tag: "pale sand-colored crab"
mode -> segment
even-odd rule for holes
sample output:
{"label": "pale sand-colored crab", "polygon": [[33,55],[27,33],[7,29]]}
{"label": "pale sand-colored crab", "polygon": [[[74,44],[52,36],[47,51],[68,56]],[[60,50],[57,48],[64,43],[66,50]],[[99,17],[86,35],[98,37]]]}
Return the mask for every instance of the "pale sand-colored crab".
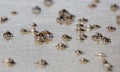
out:
{"label": "pale sand-colored crab", "polygon": [[102,41],[104,45],[111,43],[111,39],[106,37],[104,37],[103,36]]}
{"label": "pale sand-colored crab", "polygon": [[36,60],[35,63],[39,65],[40,65],[41,68],[45,68],[48,64],[49,63],[45,60],[41,59],[42,60]]}
{"label": "pale sand-colored crab", "polygon": [[84,28],[84,24],[82,24],[80,23],[75,26],[79,28]]}
{"label": "pale sand-colored crab", "polygon": [[92,3],[87,6],[91,9],[93,9],[97,7],[98,6],[94,3]]}
{"label": "pale sand-colored crab", "polygon": [[88,23],[88,19],[86,18],[82,18],[78,19],[78,22],[82,24],[84,24]]}
{"label": "pale sand-colored crab", "polygon": [[119,8],[120,7],[116,4],[114,4],[110,6],[111,10],[111,11],[116,12]]}
{"label": "pale sand-colored crab", "polygon": [[100,59],[104,59],[106,56],[106,54],[101,52],[97,53],[96,56]]}
{"label": "pale sand-colored crab", "polygon": [[51,31],[46,30],[44,31],[40,31],[42,32],[37,33],[34,35],[35,43],[37,44],[41,44],[45,43],[48,44],[51,40],[52,42],[53,37],[53,33],[49,32]]}
{"label": "pale sand-colored crab", "polygon": [[120,15],[119,15],[115,17],[116,21],[117,24],[120,25]]}
{"label": "pale sand-colored crab", "polygon": [[116,27],[110,26],[106,27],[107,31],[110,32],[114,32],[116,29]]}
{"label": "pale sand-colored crab", "polygon": [[93,0],[93,2],[98,3],[100,3],[100,0]]}
{"label": "pale sand-colored crab", "polygon": [[60,10],[58,13],[59,13],[59,17],[55,20],[60,24],[64,24],[68,25],[72,24],[72,23],[74,20],[75,16],[70,13],[65,9]]}
{"label": "pale sand-colored crab", "polygon": [[103,66],[104,66],[106,71],[112,71],[113,66],[105,59],[103,59],[102,62]]}
{"label": "pale sand-colored crab", "polygon": [[58,50],[65,50],[67,47],[67,45],[63,43],[58,43],[56,46]]}
{"label": "pale sand-colored crab", "polygon": [[17,63],[13,60],[15,59],[9,58],[4,61],[6,64],[6,65],[10,67],[16,64]]}
{"label": "pale sand-colored crab", "polygon": [[5,31],[7,32],[3,33],[3,38],[7,40],[8,40],[12,39],[13,35],[10,31]]}
{"label": "pale sand-colored crab", "polygon": [[75,54],[78,56],[79,56],[84,53],[80,50],[75,50]]}
{"label": "pale sand-colored crab", "polygon": [[69,41],[73,38],[72,37],[66,34],[63,34],[62,36],[62,40],[65,41]]}
{"label": "pale sand-colored crab", "polygon": [[89,62],[90,61],[85,58],[81,58],[80,61],[81,64],[85,64]]}
{"label": "pale sand-colored crab", "polygon": [[92,40],[97,42],[98,45],[103,37],[103,35],[102,34],[97,32],[97,33],[94,34],[96,35],[92,35],[91,38]]}
{"label": "pale sand-colored crab", "polygon": [[32,8],[32,13],[35,14],[40,14],[41,12],[41,8],[38,6],[36,6]]}
{"label": "pale sand-colored crab", "polygon": [[85,38],[86,40],[88,36],[84,34],[81,34],[77,36],[77,40],[79,40],[81,42],[85,40]]}
{"label": "pale sand-colored crab", "polygon": [[8,17],[4,16],[3,16],[1,17],[0,18],[0,22],[1,24],[9,20]]}
{"label": "pale sand-colored crab", "polygon": [[54,3],[53,0],[44,0],[44,5],[49,7],[50,6]]}
{"label": "pale sand-colored crab", "polygon": [[85,26],[86,30],[87,31],[91,31],[95,28],[91,25],[87,25]]}
{"label": "pale sand-colored crab", "polygon": [[13,16],[19,13],[15,11],[12,11],[11,13]]}
{"label": "pale sand-colored crab", "polygon": [[94,29],[102,28],[101,27],[101,26],[96,24],[93,25]]}
{"label": "pale sand-colored crab", "polygon": [[65,22],[64,18],[60,17],[56,19],[57,23],[59,23],[61,25],[65,23]]}
{"label": "pale sand-colored crab", "polygon": [[78,27],[74,29],[76,30],[75,31],[78,33],[83,33],[87,30],[86,29]]}
{"label": "pale sand-colored crab", "polygon": [[22,34],[26,34],[30,33],[30,30],[23,28],[22,27],[20,31]]}

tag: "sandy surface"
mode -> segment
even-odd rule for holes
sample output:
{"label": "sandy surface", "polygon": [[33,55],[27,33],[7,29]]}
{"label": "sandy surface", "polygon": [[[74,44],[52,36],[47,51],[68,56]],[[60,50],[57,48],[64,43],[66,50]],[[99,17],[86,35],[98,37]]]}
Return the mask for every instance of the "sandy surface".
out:
{"label": "sandy surface", "polygon": [[[97,5],[99,6],[96,8],[91,10],[86,6],[92,2],[92,0],[54,0],[55,2],[53,6],[49,7],[45,7],[43,3],[43,0],[0,0],[0,16],[7,16],[9,19],[9,21],[1,25],[0,26],[0,72],[105,72],[103,67],[99,60],[95,55],[95,54],[99,52],[103,52],[107,55],[106,59],[114,66],[113,71],[114,72],[119,72],[120,70],[120,26],[118,26],[115,22],[115,17],[120,14],[120,10],[116,12],[111,12],[110,7],[110,5],[115,3],[119,5],[120,7],[120,0],[101,0],[101,3]],[[34,21],[38,24],[37,30],[40,31],[47,29],[52,32],[53,32],[54,36],[53,41],[48,44],[40,45],[36,45],[34,42],[33,36],[31,35],[23,35],[18,31],[22,28],[30,28],[30,24]],[[77,23],[77,19],[82,18],[80,17],[85,17],[89,20],[88,24],[98,24],[102,26],[102,28],[95,31],[88,32],[84,33],[90,37],[88,39],[81,43],[77,40],[76,39],[76,33],[74,30],[75,26]],[[66,9],[70,12],[76,16],[76,20],[73,24],[69,26],[65,25],[60,25],[56,23],[56,19],[58,16],[58,11],[64,8]],[[112,43],[108,45],[99,44],[97,46],[96,43],[91,40],[90,36],[94,34],[96,32],[100,32],[104,35],[112,39]],[[66,50],[62,51],[57,50],[55,46],[57,43],[62,42],[61,35],[63,34],[68,34],[72,36],[73,38],[70,42],[66,43],[70,46]],[[42,69],[37,65],[33,62],[37,59],[43,59],[47,60],[49,64],[46,68]],[[17,64],[15,66],[11,67],[7,67],[2,61],[9,57],[14,58]],[[14,35],[13,39],[9,40],[11,41],[6,41],[2,36],[2,34],[7,30],[11,31]],[[37,16],[32,14],[31,12],[31,8],[37,5],[39,6],[43,9],[42,10],[41,14]],[[116,27],[117,29],[115,32],[109,33],[105,29],[107,25],[111,25]],[[79,60],[82,56],[90,60],[90,62],[89,63],[84,65],[80,64]],[[75,55],[74,51],[76,50],[79,49],[84,52],[84,54],[78,57]],[[20,14],[13,16],[9,13],[14,10],[16,11]]]}

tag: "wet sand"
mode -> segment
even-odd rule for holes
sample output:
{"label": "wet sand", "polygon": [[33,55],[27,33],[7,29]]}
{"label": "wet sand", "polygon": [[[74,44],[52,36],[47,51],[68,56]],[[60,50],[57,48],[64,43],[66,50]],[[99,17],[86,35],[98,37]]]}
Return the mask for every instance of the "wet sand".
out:
{"label": "wet sand", "polygon": [[[95,55],[96,53],[100,52],[104,52],[107,56],[107,60],[114,66],[113,71],[114,72],[119,72],[120,62],[120,56],[119,58],[120,52],[120,43],[119,45],[120,39],[120,26],[117,25],[115,21],[115,17],[120,14],[120,9],[116,12],[111,12],[110,7],[110,5],[115,3],[119,5],[120,7],[120,1],[118,0],[101,0],[101,1],[95,9],[90,9],[86,6],[92,2],[92,0],[53,0],[56,2],[50,7],[45,7],[42,0],[0,0],[0,16],[6,16],[10,19],[5,23],[0,25],[0,72],[51,72],[100,72],[105,72],[103,67],[99,60]],[[30,28],[30,24],[35,21],[38,25],[36,30],[41,31],[46,29],[52,32],[54,35],[53,41],[52,41],[48,44],[39,45],[35,45],[33,35],[29,34],[30,35],[23,35],[18,31],[22,28]],[[89,36],[85,41],[80,43],[76,38],[76,32],[74,31],[75,25],[78,23],[77,20],[78,19],[82,17],[86,17],[89,21],[88,24],[97,24],[101,25],[102,28],[100,29],[84,33]],[[72,23],[74,24],[68,26],[66,25],[59,25],[56,21],[57,16],[58,18],[58,11],[64,8],[68,10],[68,11],[76,16],[75,19],[76,21]],[[97,32],[101,32],[104,35],[112,39],[112,43],[105,45],[101,44],[101,43],[97,45],[96,43],[91,40],[90,36]],[[62,34],[67,34],[71,35],[73,39],[71,41],[67,43],[70,47],[63,51],[56,50],[58,49],[54,46],[60,42],[63,42],[61,38]],[[38,59],[46,59],[49,64],[46,68],[42,69],[37,65],[33,62]],[[3,61],[9,57],[13,58],[16,62],[16,64],[14,67],[10,67],[10,68],[4,65]],[[14,36],[10,41],[6,41],[2,36],[2,34],[7,30],[8,30],[12,32]],[[41,14],[39,15],[33,15],[31,11],[31,8],[36,5],[40,6],[42,10]],[[106,31],[105,27],[109,25],[116,26],[117,30],[114,32],[110,33]],[[79,60],[82,56],[90,60],[91,61],[87,64],[83,65],[84,64],[80,64]],[[76,50],[79,49],[84,52],[84,54],[78,57],[75,55],[74,51]],[[17,15],[13,16],[9,13],[12,11],[17,11],[18,13]]]}

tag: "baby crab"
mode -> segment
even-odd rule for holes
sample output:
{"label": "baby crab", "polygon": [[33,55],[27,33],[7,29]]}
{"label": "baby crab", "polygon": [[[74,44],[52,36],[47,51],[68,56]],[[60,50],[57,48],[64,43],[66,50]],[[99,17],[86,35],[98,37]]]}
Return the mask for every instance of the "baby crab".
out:
{"label": "baby crab", "polygon": [[93,25],[94,29],[102,28],[101,27],[101,26],[96,24]]}
{"label": "baby crab", "polygon": [[115,17],[116,21],[117,24],[120,25],[120,15],[119,15]]}
{"label": "baby crab", "polygon": [[94,29],[95,28],[91,25],[86,25],[85,29],[86,27],[86,31],[90,31]]}
{"label": "baby crab", "polygon": [[36,6],[32,8],[32,13],[35,14],[40,14],[41,10],[42,9],[38,6]]}
{"label": "baby crab", "polygon": [[111,6],[111,11],[116,12],[119,8],[119,6],[115,4],[114,4],[112,5]]}
{"label": "baby crab", "polygon": [[73,38],[72,37],[66,34],[64,34],[63,36],[62,34],[62,39],[65,41],[69,41]]}
{"label": "baby crab", "polygon": [[102,34],[97,32],[96,34],[91,36],[91,37],[93,41],[97,41],[97,43],[98,45],[100,41],[103,37],[103,35]]}
{"label": "baby crab", "polygon": [[111,39],[106,37],[103,37],[102,40],[104,45],[111,43]]}
{"label": "baby crab", "polygon": [[63,43],[60,43],[55,46],[59,49],[57,50],[65,50],[67,47],[67,45]]}
{"label": "baby crab", "polygon": [[46,39],[43,33],[40,33],[36,34],[34,38],[35,40],[35,42],[39,42],[43,43],[47,40]]}
{"label": "baby crab", "polygon": [[44,0],[44,5],[47,6],[51,6],[53,4],[53,0]]}
{"label": "baby crab", "polygon": [[37,24],[33,22],[34,23],[30,26],[32,27],[31,32],[35,32],[36,30]]}
{"label": "baby crab", "polygon": [[94,3],[90,4],[87,6],[91,9],[96,8],[98,6]]}
{"label": "baby crab", "polygon": [[100,0],[92,0],[96,3],[100,3]]}
{"label": "baby crab", "polygon": [[19,31],[23,34],[26,34],[30,32],[30,30],[23,28]]}
{"label": "baby crab", "polygon": [[100,52],[97,54],[95,55],[98,56],[99,59],[106,57],[106,55],[104,53]]}
{"label": "baby crab", "polygon": [[87,30],[86,29],[78,27],[74,29],[76,30],[75,31],[78,33],[83,33]]}
{"label": "baby crab", "polygon": [[80,18],[79,20],[78,18],[78,22],[82,24],[84,24],[88,22],[88,19],[84,18]]}
{"label": "baby crab", "polygon": [[52,40],[53,37],[53,33],[49,32],[51,31],[46,30],[39,33],[36,33],[34,37],[36,43],[41,43],[39,44],[47,43]]}
{"label": "baby crab", "polygon": [[56,21],[58,23],[61,25],[65,23],[65,18],[64,20],[63,16],[61,16],[57,18]]}
{"label": "baby crab", "polygon": [[63,9],[59,11],[59,16],[63,16],[64,17],[66,15],[70,14],[68,10],[64,9]]}
{"label": "baby crab", "polygon": [[53,33],[47,30],[40,32],[43,33],[45,38],[48,39],[52,39],[53,37]]}
{"label": "baby crab", "polygon": [[116,30],[116,28],[112,26],[110,26],[106,27],[106,28],[108,32],[112,32]]}
{"label": "baby crab", "polygon": [[63,9],[59,11],[59,16],[56,21],[61,24],[65,24],[68,25],[72,24],[72,23],[74,20],[75,16],[69,13],[66,9]]}
{"label": "baby crab", "polygon": [[77,24],[76,27],[81,28],[85,27],[84,26],[84,25],[80,23],[81,24]]}
{"label": "baby crab", "polygon": [[81,58],[80,61],[81,64],[85,64],[89,62],[90,61],[84,58]]}
{"label": "baby crab", "polygon": [[83,34],[80,35],[80,36],[85,39],[88,37],[87,35]]}
{"label": "baby crab", "polygon": [[75,16],[70,14],[66,16],[65,19],[65,24],[68,25],[72,24],[72,23],[74,20]]}
{"label": "baby crab", "polygon": [[79,50],[76,50],[75,53],[77,56],[80,56],[83,52]]}
{"label": "baby crab", "polygon": [[0,17],[0,23],[4,23],[4,22],[8,21],[8,17],[4,16],[2,17]]}
{"label": "baby crab", "polygon": [[111,71],[113,66],[105,59],[104,58],[102,62],[103,64],[103,65],[107,71]]}
{"label": "baby crab", "polygon": [[17,63],[11,58],[9,58],[5,60],[5,62],[7,65],[8,66],[12,66]]}
{"label": "baby crab", "polygon": [[76,38],[81,42],[85,40],[88,36],[84,34],[82,34]]}
{"label": "baby crab", "polygon": [[6,40],[10,40],[13,36],[13,35],[10,31],[6,31],[3,35],[3,36]]}
{"label": "baby crab", "polygon": [[45,60],[42,59],[40,60],[35,61],[35,63],[41,66],[41,68],[45,68],[48,64],[49,63]]}
{"label": "baby crab", "polygon": [[12,11],[11,14],[14,15],[18,14],[18,12],[14,11]]}

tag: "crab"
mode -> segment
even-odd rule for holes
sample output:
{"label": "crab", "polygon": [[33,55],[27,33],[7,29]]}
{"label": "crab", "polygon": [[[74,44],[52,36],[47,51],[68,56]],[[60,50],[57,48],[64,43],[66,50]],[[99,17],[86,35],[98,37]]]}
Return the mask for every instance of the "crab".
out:
{"label": "crab", "polygon": [[89,62],[90,61],[85,58],[81,58],[80,61],[81,64],[85,64]]}
{"label": "crab", "polygon": [[44,0],[44,5],[46,6],[50,6],[54,3],[53,0]]}
{"label": "crab", "polygon": [[97,33],[94,34],[96,35],[92,35],[91,38],[92,40],[97,42],[98,45],[99,43],[103,37],[103,35],[102,34],[97,32]]}
{"label": "crab", "polygon": [[8,66],[12,66],[16,64],[16,62],[11,58],[9,58],[4,61],[7,65]]}
{"label": "crab", "polygon": [[86,31],[90,31],[94,29],[95,28],[91,25],[86,25]]}
{"label": "crab", "polygon": [[100,0],[92,0],[96,3],[100,3]]}
{"label": "crab", "polygon": [[68,14],[71,14],[67,11],[69,10],[63,9],[59,11],[59,16],[64,16]]}
{"label": "crab", "polygon": [[77,38],[79,41],[84,41],[88,36],[84,34],[79,35]]}
{"label": "crab", "polygon": [[103,37],[102,40],[104,45],[111,43],[111,39],[106,37]]}
{"label": "crab", "polygon": [[67,47],[67,45],[63,43],[58,43],[56,46],[58,50],[65,50]]}
{"label": "crab", "polygon": [[77,20],[79,21],[78,22],[82,24],[88,23],[88,19],[86,18],[81,18]]}
{"label": "crab", "polygon": [[106,54],[105,54],[101,52],[100,52],[97,54],[95,55],[98,56],[99,59],[102,59],[106,57]]}
{"label": "crab", "polygon": [[13,36],[13,34],[9,31],[5,31],[7,32],[3,33],[3,37],[7,40],[10,40]]}
{"label": "crab", "polygon": [[11,14],[14,15],[18,14],[18,12],[14,11],[12,11]]}
{"label": "crab", "polygon": [[32,27],[31,32],[36,32],[36,29],[37,25],[34,21],[31,26]]}
{"label": "crab", "polygon": [[105,59],[102,60],[103,65],[107,71],[112,71],[112,67],[114,67]]}
{"label": "crab", "polygon": [[48,44],[50,40],[51,41],[53,38],[53,33],[49,32],[51,31],[46,30],[44,31],[38,32],[34,35],[34,39],[37,44],[41,44],[46,43]]}
{"label": "crab", "polygon": [[93,25],[94,29],[102,28],[101,27],[101,26],[96,24]]}
{"label": "crab", "polygon": [[111,5],[111,11],[116,12],[119,8],[120,7],[116,4],[112,4],[114,5]]}
{"label": "crab", "polygon": [[61,25],[65,23],[65,20],[62,16],[56,19],[57,23],[59,23]]}
{"label": "crab", "polygon": [[106,27],[106,28],[108,32],[112,32],[116,30],[116,27],[110,26]]}
{"label": "crab", "polygon": [[45,68],[48,64],[49,63],[45,60],[41,59],[42,60],[37,60],[34,62],[42,67],[40,68]]}
{"label": "crab", "polygon": [[74,29],[76,30],[75,31],[78,33],[83,33],[87,30],[86,29],[78,27]]}
{"label": "crab", "polygon": [[9,20],[8,17],[4,16],[2,17],[0,17],[0,23],[3,23]]}
{"label": "crab", "polygon": [[59,11],[59,17],[55,20],[60,24],[64,24],[68,25],[72,24],[72,23],[74,20],[75,16],[73,15],[65,9],[63,9]]}
{"label": "crab", "polygon": [[31,33],[30,32],[30,30],[23,28],[19,31],[23,34]]}
{"label": "crab", "polygon": [[117,24],[120,25],[120,15],[119,15],[115,17],[116,21]]}
{"label": "crab", "polygon": [[87,6],[91,9],[96,8],[98,6],[94,3],[90,4]]}
{"label": "crab", "polygon": [[62,34],[62,39],[65,41],[69,41],[73,38],[72,37],[66,34],[64,34],[63,36]]}
{"label": "crab", "polygon": [[79,28],[84,28],[84,25],[80,23],[75,26]]}
{"label": "crab", "polygon": [[75,53],[77,56],[80,56],[83,52],[79,50],[76,50]]}
{"label": "crab", "polygon": [[32,8],[32,13],[35,14],[40,14],[41,12],[41,8],[38,6],[36,6]]}

